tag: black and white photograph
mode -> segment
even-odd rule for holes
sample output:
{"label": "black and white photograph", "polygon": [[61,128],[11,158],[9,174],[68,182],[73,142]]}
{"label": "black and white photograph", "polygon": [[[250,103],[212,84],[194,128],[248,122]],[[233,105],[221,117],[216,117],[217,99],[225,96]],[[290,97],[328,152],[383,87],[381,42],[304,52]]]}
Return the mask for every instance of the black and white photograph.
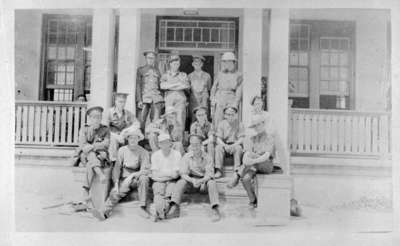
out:
{"label": "black and white photograph", "polygon": [[[175,1],[170,4],[142,1],[137,4],[126,1],[73,1],[65,6],[46,1],[17,1],[16,6],[2,9],[2,30],[3,52],[7,57],[2,64],[10,89],[5,93],[9,99],[9,130],[11,161],[3,169],[12,169],[10,189],[12,231],[15,235],[34,234],[37,240],[13,240],[14,245],[52,245],[42,235],[85,235],[85,245],[121,244],[104,236],[108,233],[118,238],[135,238],[136,234],[155,243],[165,237],[174,245],[191,245],[195,243],[230,245],[255,244],[265,245],[271,237],[271,245],[391,245],[400,231],[400,168],[396,166],[400,149],[394,136],[399,136],[399,103],[394,95],[400,90],[395,84],[400,77],[398,50],[400,13],[396,1],[381,6],[374,1],[365,7],[359,2],[336,5],[331,1],[314,5],[307,0],[304,6],[298,0],[294,6],[280,1],[233,4],[223,1],[197,1]],[[185,235],[186,242],[173,235]]]}

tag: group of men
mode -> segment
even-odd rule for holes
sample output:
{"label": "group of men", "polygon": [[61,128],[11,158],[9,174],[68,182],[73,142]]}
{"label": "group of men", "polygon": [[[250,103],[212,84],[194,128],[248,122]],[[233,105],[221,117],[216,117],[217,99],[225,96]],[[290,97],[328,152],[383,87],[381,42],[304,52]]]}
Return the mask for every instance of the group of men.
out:
{"label": "group of men", "polygon": [[[98,219],[103,220],[109,217],[114,206],[133,189],[138,189],[141,214],[156,221],[180,216],[180,205],[182,196],[188,188],[208,193],[212,212],[212,221],[220,221],[219,201],[216,179],[223,177],[225,155],[233,155],[234,173],[227,186],[232,189],[241,180],[249,198],[250,208],[257,208],[257,198],[252,182],[257,172],[270,173],[273,167],[272,158],[274,147],[274,134],[268,134],[265,124],[267,118],[255,114],[246,130],[237,117],[238,109],[241,99],[242,78],[236,70],[236,58],[232,52],[223,53],[221,68],[211,88],[211,78],[209,74],[201,70],[205,57],[194,55],[192,64],[195,70],[189,76],[179,71],[180,61],[179,55],[172,53],[168,60],[169,68],[167,72],[161,75],[156,65],[156,52],[147,50],[144,54],[147,64],[137,69],[136,96],[137,104],[141,112],[138,120],[130,111],[125,109],[127,93],[117,93],[115,97],[115,106],[108,110],[103,125],[103,107],[92,107],[87,110],[87,124],[81,129],[79,137],[79,150],[81,162],[86,166],[86,178],[83,186],[85,201],[90,201],[89,191],[95,175],[103,182],[113,181],[113,187],[103,207],[91,209],[92,214]],[[196,120],[191,123],[188,147],[184,140],[184,131],[188,96],[190,112]],[[149,191],[151,186],[154,196],[154,213],[150,212]],[[112,174],[110,178],[103,172],[103,168],[112,168]],[[212,123],[207,120],[211,112]]]}

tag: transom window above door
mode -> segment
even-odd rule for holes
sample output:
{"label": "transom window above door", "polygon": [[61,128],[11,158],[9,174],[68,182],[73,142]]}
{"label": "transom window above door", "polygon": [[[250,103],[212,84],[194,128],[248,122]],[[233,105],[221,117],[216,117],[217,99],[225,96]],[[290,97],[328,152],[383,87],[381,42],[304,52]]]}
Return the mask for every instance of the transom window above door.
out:
{"label": "transom window above door", "polygon": [[209,50],[237,50],[237,29],[238,25],[236,19],[214,18],[215,19],[209,18],[205,19],[197,18],[189,19],[181,17],[158,17],[157,24],[158,28],[157,29],[157,45],[160,50],[186,49]]}

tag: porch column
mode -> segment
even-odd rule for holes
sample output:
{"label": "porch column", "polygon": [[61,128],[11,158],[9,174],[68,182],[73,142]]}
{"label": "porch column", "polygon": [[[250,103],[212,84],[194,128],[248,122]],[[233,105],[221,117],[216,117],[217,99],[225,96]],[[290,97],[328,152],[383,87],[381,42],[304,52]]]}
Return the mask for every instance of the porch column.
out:
{"label": "porch column", "polygon": [[141,13],[140,9],[120,9],[119,26],[119,35],[118,58],[118,78],[117,91],[120,92],[129,93],[127,100],[126,108],[136,114],[136,99],[135,95],[136,91],[136,69],[138,65],[138,61],[140,41],[140,29],[141,23],[140,21]]}
{"label": "porch column", "polygon": [[391,12],[392,19],[391,20],[391,26],[392,38],[391,42],[392,46],[391,56],[392,76],[391,84],[392,88],[392,111],[391,109],[392,115],[391,119],[392,131],[392,137],[391,135],[392,147],[391,151],[392,157],[392,190],[393,194],[392,198],[393,202],[393,231],[394,235],[400,232],[400,139],[400,100],[398,96],[400,95],[400,70],[397,68],[400,63],[400,49],[398,45],[392,45],[400,43],[400,14],[398,10]]}
{"label": "porch column", "polygon": [[[269,49],[268,96],[268,109],[273,118],[284,146],[288,148],[288,109],[288,70],[289,24],[289,9],[271,9],[270,20]],[[287,160],[280,160],[286,162],[288,166],[283,166],[286,175],[290,173],[288,159],[289,161],[289,150],[284,158]]]}
{"label": "porch column", "polygon": [[101,106],[108,109],[111,105],[114,72],[113,71],[114,45],[115,25],[115,15],[113,9],[94,9],[93,20],[92,47],[91,83],[89,106]]}
{"label": "porch column", "polygon": [[243,103],[242,118],[245,125],[249,124],[251,109],[250,101],[253,96],[261,94],[262,60],[262,9],[244,9],[243,28],[243,76]]}

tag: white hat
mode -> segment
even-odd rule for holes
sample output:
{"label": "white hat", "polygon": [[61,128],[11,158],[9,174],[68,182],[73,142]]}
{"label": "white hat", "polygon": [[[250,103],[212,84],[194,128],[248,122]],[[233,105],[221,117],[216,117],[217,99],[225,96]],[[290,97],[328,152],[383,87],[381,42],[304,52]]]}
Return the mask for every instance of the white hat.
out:
{"label": "white hat", "polygon": [[143,140],[144,138],[144,137],[140,129],[136,127],[130,126],[132,127],[129,127],[125,129],[121,132],[121,136],[122,135],[124,139],[126,139],[130,136],[134,135],[139,137],[139,141]]}
{"label": "white hat", "polygon": [[257,125],[263,123],[265,123],[265,118],[261,115],[256,115],[252,117],[251,120],[251,121],[248,127],[250,128],[254,128]]}
{"label": "white hat", "polygon": [[160,133],[158,137],[158,141],[159,143],[163,141],[170,140],[171,140],[170,135],[166,133]]}
{"label": "white hat", "polygon": [[221,60],[224,61],[236,61],[236,58],[233,52],[226,52],[222,55]]}

